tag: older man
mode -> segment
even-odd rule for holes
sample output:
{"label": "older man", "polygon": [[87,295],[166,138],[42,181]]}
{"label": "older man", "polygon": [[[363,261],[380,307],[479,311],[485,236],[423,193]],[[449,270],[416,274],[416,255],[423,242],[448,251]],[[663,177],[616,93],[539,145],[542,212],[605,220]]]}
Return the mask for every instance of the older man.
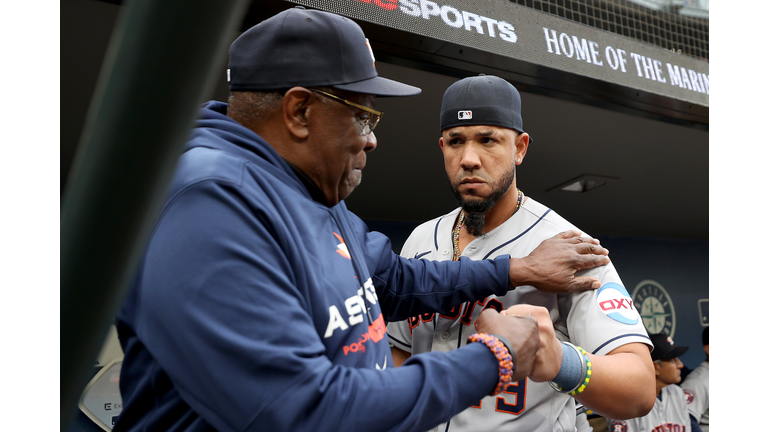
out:
{"label": "older man", "polygon": [[329,13],[294,8],[279,14],[246,31],[231,45],[229,68],[230,101],[205,103],[179,167],[116,326],[125,355],[120,384],[124,406],[114,430],[234,431],[365,430],[423,430],[440,423],[486,394],[499,392],[531,371],[540,342],[534,318],[485,313],[478,325],[481,332],[469,346],[454,353],[425,356],[394,370],[384,322],[433,311],[447,312],[457,304],[504,292],[517,284],[530,282],[545,289],[577,290],[593,288],[594,278],[574,277],[576,270],[607,264],[606,249],[571,232],[558,235],[524,259],[502,258],[487,262],[429,263],[395,256],[385,235],[369,232],[363,222],[347,210],[343,201],[360,182],[367,154],[378,146],[373,130],[383,114],[374,108],[376,96],[416,95],[420,89],[377,76],[373,56],[361,29],[351,20]]}

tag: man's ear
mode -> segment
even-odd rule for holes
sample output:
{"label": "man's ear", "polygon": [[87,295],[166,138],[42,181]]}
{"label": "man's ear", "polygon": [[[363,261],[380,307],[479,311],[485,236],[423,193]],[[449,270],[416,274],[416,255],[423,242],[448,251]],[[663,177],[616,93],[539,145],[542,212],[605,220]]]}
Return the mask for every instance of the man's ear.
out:
{"label": "man's ear", "polygon": [[283,120],[289,132],[298,139],[307,139],[309,132],[308,109],[312,102],[312,93],[308,89],[301,87],[293,87],[284,94],[282,105],[282,112]]}
{"label": "man's ear", "polygon": [[521,164],[527,152],[528,147],[530,138],[528,133],[522,133],[517,136],[515,143],[515,163],[519,166]]}
{"label": "man's ear", "polygon": [[439,145],[442,151],[444,144],[443,138],[442,135],[439,139]]}
{"label": "man's ear", "polygon": [[653,364],[654,370],[657,377],[660,375],[661,370],[661,366],[658,362],[654,361]]}

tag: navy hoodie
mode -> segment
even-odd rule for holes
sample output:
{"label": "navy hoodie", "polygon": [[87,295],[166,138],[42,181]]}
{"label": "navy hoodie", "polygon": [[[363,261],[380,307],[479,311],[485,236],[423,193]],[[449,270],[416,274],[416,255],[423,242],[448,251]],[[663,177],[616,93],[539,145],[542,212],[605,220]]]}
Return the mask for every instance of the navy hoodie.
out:
{"label": "navy hoodie", "polygon": [[432,353],[411,357],[402,368],[393,368],[385,323],[433,311],[448,312],[455,304],[506,293],[509,267],[508,255],[495,260],[448,262],[408,260],[393,254],[388,238],[372,231],[342,203],[329,207],[314,200],[294,170],[261,137],[226,116],[226,103],[207,102],[180,160],[165,203],[117,321],[118,333],[125,354],[120,381],[123,409],[114,431],[298,431],[309,430],[422,431],[442,423],[492,391],[498,379],[498,362],[483,344],[475,344],[447,353]]}

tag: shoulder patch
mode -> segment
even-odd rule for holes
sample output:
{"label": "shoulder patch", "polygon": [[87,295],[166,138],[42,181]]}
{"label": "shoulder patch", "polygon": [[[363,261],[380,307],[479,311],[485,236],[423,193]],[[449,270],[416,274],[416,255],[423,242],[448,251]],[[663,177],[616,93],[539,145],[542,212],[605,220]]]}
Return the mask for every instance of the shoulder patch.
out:
{"label": "shoulder patch", "polygon": [[628,425],[626,421],[620,420],[613,420],[610,425],[610,431],[613,432],[627,432],[628,428]]}
{"label": "shoulder patch", "polygon": [[695,397],[694,392],[688,389],[685,389],[684,391],[687,404],[689,404],[693,403]]}
{"label": "shoulder patch", "polygon": [[617,283],[609,282],[600,288],[596,297],[596,300],[599,307],[608,317],[618,322],[629,325],[633,325],[639,323],[639,315],[633,304],[632,298],[624,287]]}

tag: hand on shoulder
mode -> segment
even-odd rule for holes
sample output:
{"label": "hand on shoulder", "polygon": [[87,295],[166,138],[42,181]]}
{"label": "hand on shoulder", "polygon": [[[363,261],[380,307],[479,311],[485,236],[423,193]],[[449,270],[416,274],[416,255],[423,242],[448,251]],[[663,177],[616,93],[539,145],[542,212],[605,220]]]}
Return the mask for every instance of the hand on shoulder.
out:
{"label": "hand on shoulder", "polygon": [[600,283],[596,278],[583,276],[576,278],[575,273],[579,271],[609,264],[608,250],[600,246],[599,240],[582,236],[579,231],[569,230],[544,241],[525,258],[510,258],[510,284],[514,287],[524,285],[530,285],[542,291],[550,293],[568,293],[600,288]]}

